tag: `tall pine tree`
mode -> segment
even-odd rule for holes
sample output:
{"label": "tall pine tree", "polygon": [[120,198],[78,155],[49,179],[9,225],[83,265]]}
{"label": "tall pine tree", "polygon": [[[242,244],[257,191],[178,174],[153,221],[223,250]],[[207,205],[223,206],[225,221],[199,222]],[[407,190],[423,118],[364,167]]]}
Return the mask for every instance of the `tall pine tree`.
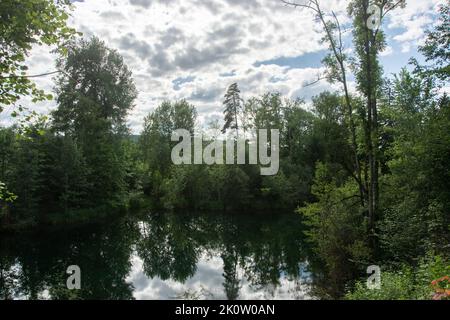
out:
{"label": "tall pine tree", "polygon": [[238,87],[237,83],[232,83],[234,84],[230,85],[224,97],[225,99],[223,103],[225,107],[224,113],[224,117],[225,123],[222,132],[225,133],[229,129],[236,130],[236,135],[238,138],[239,132],[239,125],[238,120],[239,114],[242,109],[243,100],[240,96],[240,91]]}

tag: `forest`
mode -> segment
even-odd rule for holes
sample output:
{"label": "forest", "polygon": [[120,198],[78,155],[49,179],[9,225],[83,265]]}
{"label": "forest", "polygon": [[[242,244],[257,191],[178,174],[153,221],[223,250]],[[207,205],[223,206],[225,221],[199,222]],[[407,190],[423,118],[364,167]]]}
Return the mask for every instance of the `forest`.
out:
{"label": "forest", "polygon": [[[379,57],[387,44],[383,30],[370,30],[367,25],[369,0],[351,0],[347,13],[352,20],[352,38],[354,49],[351,55],[343,49],[341,27],[336,17],[322,9],[319,0],[313,0],[304,5],[285,3],[295,8],[314,11],[329,52],[322,61],[329,82],[340,86],[341,90],[321,92],[309,103],[302,99],[290,99],[277,92],[269,92],[243,100],[238,82],[231,84],[223,95],[223,121],[200,123],[197,108],[186,99],[166,101],[152,108],[139,135],[132,134],[127,124],[127,117],[134,106],[138,93],[131,71],[118,51],[109,47],[98,37],[87,38],[68,26],[70,1],[37,0],[22,2],[3,0],[0,5],[0,113],[8,109],[15,121],[13,126],[0,128],[0,234],[19,234],[52,226],[78,225],[144,210],[174,214],[181,212],[219,212],[231,215],[255,212],[288,212],[301,217],[305,236],[315,258],[313,263],[322,265],[321,296],[334,299],[449,299],[450,293],[450,98],[447,94],[450,74],[450,3],[442,5],[437,20],[419,51],[426,63],[413,59],[397,74],[385,75]],[[256,129],[278,129],[280,133],[280,170],[275,176],[262,176],[258,165],[176,165],[171,162],[172,132],[180,128],[203,135],[208,140],[247,138]],[[57,54],[54,95],[41,91],[27,75],[26,59],[33,43],[43,45],[55,45]],[[34,101],[55,100],[56,108],[47,116],[20,105],[19,100],[26,96]],[[378,264],[384,270],[381,290],[367,290],[366,285],[366,268]],[[380,0],[380,5],[390,11],[401,10],[402,2]],[[354,91],[348,85],[352,76],[357,84]]]}

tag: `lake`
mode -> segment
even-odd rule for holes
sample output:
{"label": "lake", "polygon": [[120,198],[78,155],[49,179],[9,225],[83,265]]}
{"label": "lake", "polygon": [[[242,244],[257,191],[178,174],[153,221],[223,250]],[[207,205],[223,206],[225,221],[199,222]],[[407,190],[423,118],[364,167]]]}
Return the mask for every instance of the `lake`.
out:
{"label": "lake", "polygon": [[[294,214],[158,214],[150,213],[111,219],[113,220],[92,225],[16,235],[0,238],[0,299],[245,299],[313,299],[311,291],[313,278],[308,261],[308,250],[300,217]],[[68,275],[65,270],[72,265],[79,265],[81,272],[81,290],[68,290],[66,286]]]}

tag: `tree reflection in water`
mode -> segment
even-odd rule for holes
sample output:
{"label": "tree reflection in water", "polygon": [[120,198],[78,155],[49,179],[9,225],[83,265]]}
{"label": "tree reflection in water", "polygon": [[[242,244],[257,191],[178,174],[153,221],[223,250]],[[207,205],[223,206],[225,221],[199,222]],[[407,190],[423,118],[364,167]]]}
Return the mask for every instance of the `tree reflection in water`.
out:
{"label": "tree reflection in water", "polygon": [[[311,276],[306,270],[307,250],[299,217],[293,214],[262,215],[174,214],[145,214],[138,217],[128,217],[109,222],[72,229],[4,237],[0,239],[0,299],[167,299],[176,298],[197,299],[308,298],[309,289],[308,280]],[[81,269],[81,291],[66,290],[66,270],[69,265],[79,265]]]}

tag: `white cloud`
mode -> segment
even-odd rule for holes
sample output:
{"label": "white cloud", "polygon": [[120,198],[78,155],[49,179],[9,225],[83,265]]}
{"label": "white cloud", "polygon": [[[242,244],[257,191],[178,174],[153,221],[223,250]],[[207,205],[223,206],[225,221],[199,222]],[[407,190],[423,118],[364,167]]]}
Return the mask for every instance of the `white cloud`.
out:
{"label": "white cloud", "polygon": [[393,29],[398,28],[403,30],[392,39],[400,43],[403,52],[409,52],[412,47],[414,47],[423,42],[425,35],[425,30],[434,22],[434,15],[437,14],[439,5],[444,3],[446,0],[428,0],[424,1],[407,1],[407,4],[405,8],[394,11],[389,17],[388,29]]}
{"label": "white cloud", "polygon": [[[135,134],[140,131],[144,116],[164,99],[175,99],[186,98],[197,106],[202,120],[221,114],[221,98],[230,83],[237,81],[245,97],[258,95],[270,90],[276,90],[291,97],[303,96],[307,98],[330,86],[324,82],[304,89],[303,85],[315,79],[320,70],[311,67],[291,68],[274,65],[255,66],[256,62],[285,57],[294,57],[327,49],[320,42],[321,34],[310,12],[286,7],[278,0],[169,0],[87,0],[74,3],[75,9],[70,23],[87,36],[97,35],[109,46],[119,50],[132,71],[139,93],[135,108],[129,116],[129,122]],[[404,32],[393,37],[392,41],[400,43],[404,50],[409,50],[409,46],[423,37],[423,30],[432,21],[431,13],[435,11],[438,0],[409,1],[406,9],[397,11],[390,17],[388,29],[401,28]],[[48,48],[36,48],[30,58],[30,74],[54,70],[55,56],[48,53]],[[345,13],[348,0],[324,1],[325,9],[333,9],[345,24],[351,22]],[[32,107],[43,113],[55,107],[54,101]],[[51,78],[37,80],[40,87],[50,90],[53,86]],[[189,77],[192,81],[175,85],[173,80]],[[9,121],[3,112],[1,121]]]}

